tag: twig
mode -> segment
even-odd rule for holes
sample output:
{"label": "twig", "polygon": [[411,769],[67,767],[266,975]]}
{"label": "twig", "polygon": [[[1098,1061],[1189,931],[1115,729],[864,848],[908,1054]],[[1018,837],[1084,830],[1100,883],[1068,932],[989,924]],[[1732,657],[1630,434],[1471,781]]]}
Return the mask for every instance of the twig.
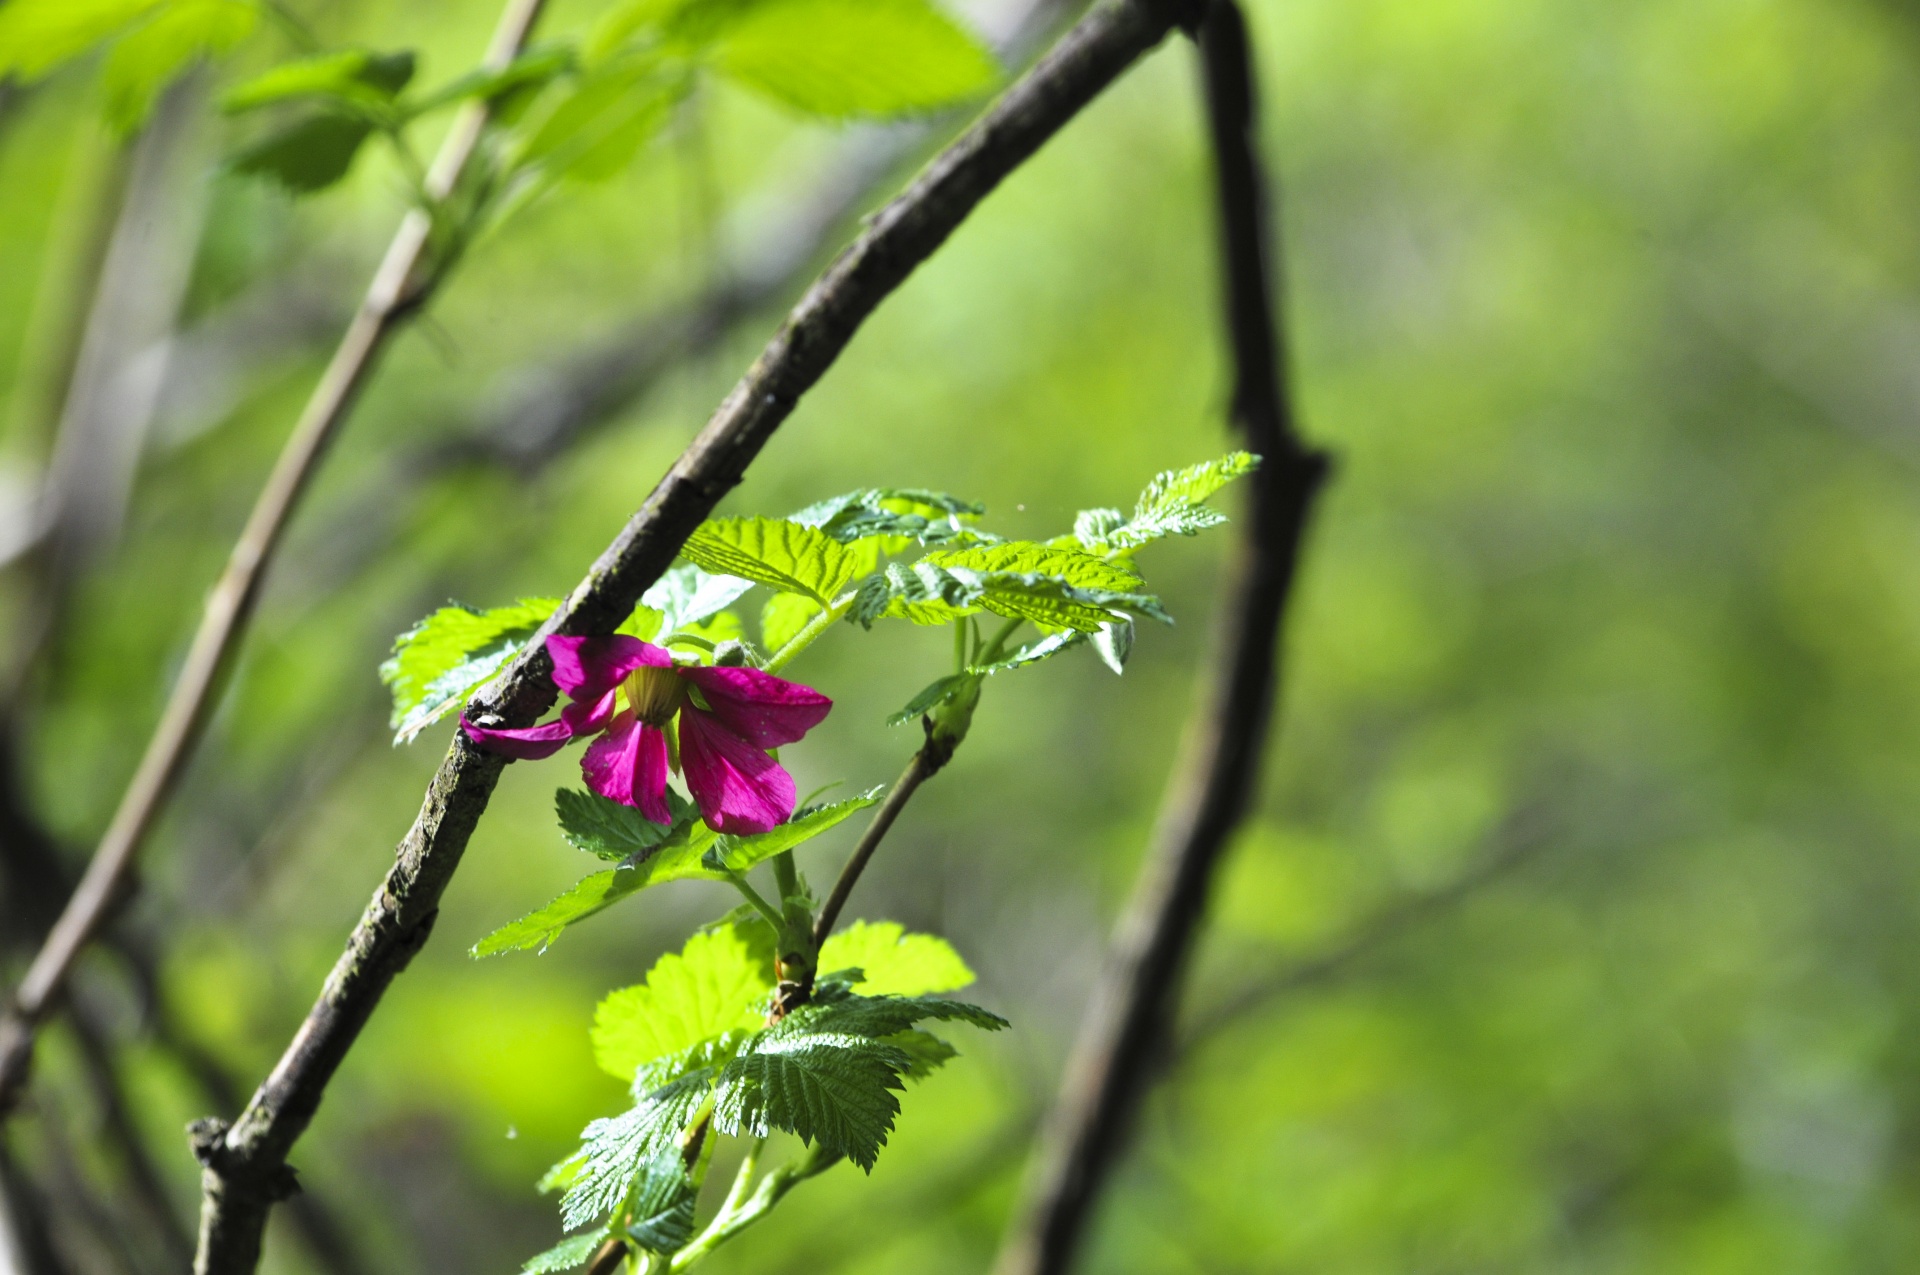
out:
{"label": "twig", "polygon": [[865,867],[897,817],[920,785],[937,772],[951,754],[951,746],[936,753],[930,740],[927,746],[916,752],[870,821],[842,869],[815,923],[813,936],[816,949],[826,941]]}
{"label": "twig", "polygon": [[1253,142],[1252,75],[1242,16],[1231,0],[1212,0],[1199,35],[1216,168],[1228,322],[1235,368],[1233,414],[1249,449],[1265,458],[1251,483],[1251,498],[1227,589],[1212,685],[1184,741],[1181,770],[1164,803],[1150,852],[1079,1033],[1020,1208],[996,1266],[999,1275],[1059,1275],[1070,1268],[1097,1195],[1152,1074],[1155,1049],[1165,1038],[1175,991],[1207,903],[1214,868],[1255,792],[1277,680],[1277,648],[1308,511],[1326,470],[1325,460],[1298,441],[1282,389],[1283,359],[1269,289],[1270,264],[1261,173]]}
{"label": "twig", "polygon": [[[123,893],[135,855],[172,792],[211,711],[222,672],[242,636],[265,573],[298,500],[397,326],[423,303],[436,281],[428,251],[430,218],[417,209],[405,218],[359,309],[276,462],[207,605],[175,686],[132,780],[79,885],[0,1019],[0,1116],[5,1113],[24,1083],[37,1025],[53,1005],[74,962]],[[457,118],[429,174],[428,193],[437,199],[450,194],[476,147],[486,120],[485,104],[473,103]],[[523,46],[544,0],[510,0],[486,60],[489,66],[505,66]]]}
{"label": "twig", "polygon": [[[554,702],[545,635],[610,633],[667,567],[685,539],[731,487],[805,392],[824,374],[872,310],[948,237],[979,202],[1130,64],[1164,37],[1177,16],[1159,0],[1122,0],[1087,17],[883,210],[805,295],[760,357],[583,580],[501,677],[469,706],[469,715],[525,725]],[[428,938],[440,899],[505,763],[456,734],[417,818],[312,1009],[276,1067],[233,1126],[204,1121],[194,1142],[205,1169],[198,1275],[230,1275],[253,1271],[268,1210],[295,1188],[285,1158],[315,1112],[331,1077],[388,986]]]}

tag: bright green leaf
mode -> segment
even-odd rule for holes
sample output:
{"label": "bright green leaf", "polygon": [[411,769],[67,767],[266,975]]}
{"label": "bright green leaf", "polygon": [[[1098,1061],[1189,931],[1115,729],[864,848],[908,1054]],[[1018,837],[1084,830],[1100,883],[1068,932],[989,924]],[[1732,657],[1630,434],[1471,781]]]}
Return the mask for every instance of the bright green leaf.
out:
{"label": "bright green leaf", "polygon": [[859,561],[852,551],[822,531],[784,520],[761,518],[710,519],[694,531],[681,550],[683,557],[709,571],[724,573],[787,592],[797,593],[829,606],[856,575]]}
{"label": "bright green leaf", "polygon": [[583,1146],[573,1159],[572,1180],[562,1200],[563,1225],[572,1230],[613,1209],[629,1192],[638,1176],[670,1153],[678,1155],[677,1141],[695,1112],[704,1104],[716,1078],[712,1068],[702,1068],[647,1093],[627,1112],[618,1117],[592,1121],[583,1133]]}
{"label": "bright green leaf", "polygon": [[957,990],[974,982],[975,975],[947,941],[929,933],[906,933],[899,923],[858,921],[829,937],[820,949],[817,968],[827,973],[855,967],[865,974],[854,986],[864,995],[920,996],[927,993]]}
{"label": "bright green leaf", "polygon": [[608,1232],[603,1229],[571,1237],[528,1260],[522,1267],[522,1275],[550,1275],[584,1266],[606,1239]]}
{"label": "bright green leaf", "polygon": [[[652,822],[633,807],[584,791],[560,789],[555,794],[556,811],[564,837],[575,847],[604,859],[619,861],[645,854],[669,838],[672,828]],[[666,797],[674,827],[697,817],[691,804],[669,787]]]}
{"label": "bright green leaf", "polygon": [[315,193],[341,180],[349,170],[360,147],[372,131],[372,125],[360,119],[340,115],[320,114],[304,118],[267,134],[234,154],[227,164],[232,171],[273,181],[291,193],[301,195]]}
{"label": "bright green leaf", "polygon": [[290,101],[316,99],[378,118],[392,107],[395,97],[412,78],[416,60],[411,52],[376,54],[366,50],[345,50],[281,64],[229,91],[222,99],[222,107],[232,114]]}
{"label": "bright green leaf", "polygon": [[161,5],[165,0],[9,0],[0,6],[0,79],[13,74],[27,81],[38,79],[96,44],[131,27]]}
{"label": "bright green leaf", "polygon": [[705,867],[701,859],[714,842],[714,834],[702,823],[690,820],[680,823],[658,849],[638,861],[629,860],[618,867],[589,876],[543,908],[489,934],[470,951],[476,959],[516,950],[545,950],[569,926],[594,915],[642,889],[669,881],[688,879],[727,880],[725,874]]}
{"label": "bright green leaf", "polygon": [[244,39],[254,27],[258,9],[244,0],[174,0],[149,20],[115,42],[102,70],[102,82],[109,125],[122,134],[131,133],[143,124],[165,87],[197,60],[226,52]]}
{"label": "bright green leaf", "polygon": [[927,0],[765,0],[744,10],[718,37],[711,56],[724,73],[802,112],[823,117],[886,116],[927,112],[981,95],[997,82],[1001,69],[980,43]]}
{"label": "bright green leaf", "polygon": [[816,1142],[870,1171],[900,1108],[895,1092],[914,1061],[899,1048],[859,1036],[784,1033],[776,1030],[763,1033],[726,1066],[716,1098],[715,1124],[725,1132],[761,1137],[776,1129],[794,1133],[809,1144]]}
{"label": "bright green leaf", "polygon": [[773,985],[772,972],[737,931],[729,928],[694,934],[680,953],[663,955],[649,971],[644,982],[609,994],[596,1009],[592,1034],[595,1061],[603,1070],[628,1083],[642,1065],[728,1032],[756,1028],[764,1018],[763,1000]]}
{"label": "bright green leaf", "polygon": [[920,561],[950,572],[965,569],[986,575],[1000,573],[1035,574],[1052,577],[1074,587],[1122,592],[1134,591],[1142,582],[1138,574],[1126,567],[1080,550],[1027,541],[1011,541],[929,553]]}
{"label": "bright green leaf", "polygon": [[781,592],[773,595],[763,606],[760,618],[762,643],[769,652],[777,652],[796,636],[806,625],[823,611],[824,607],[816,600],[801,594]]}
{"label": "bright green leaf", "polygon": [[760,834],[719,836],[705,858],[707,866],[734,872],[744,872],[775,855],[791,849],[826,832],[859,811],[876,804],[881,790],[876,788],[860,796],[800,812],[786,823]]}
{"label": "bright green leaf", "polygon": [[[712,574],[689,562],[672,567],[642,595],[642,603],[657,612],[660,617],[653,633],[669,634],[700,622],[724,610],[753,586],[751,581],[728,575]],[[635,632],[636,636],[648,638],[654,635]]]}
{"label": "bright green leaf", "polygon": [[395,639],[394,654],[380,666],[379,675],[393,695],[392,721],[397,743],[410,741],[425,727],[465,701],[506,664],[559,605],[555,599],[525,599],[513,605],[482,611],[455,604],[435,611]]}

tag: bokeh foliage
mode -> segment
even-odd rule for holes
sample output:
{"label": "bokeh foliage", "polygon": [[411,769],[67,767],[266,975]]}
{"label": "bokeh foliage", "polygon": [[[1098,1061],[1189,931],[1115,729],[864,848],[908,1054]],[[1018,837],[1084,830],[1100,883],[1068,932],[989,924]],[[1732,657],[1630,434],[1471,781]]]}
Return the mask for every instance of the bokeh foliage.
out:
{"label": "bokeh foliage", "polygon": [[[1338,457],[1297,609],[1283,727],[1259,820],[1237,848],[1190,1001],[1197,1011],[1339,943],[1370,915],[1517,845],[1527,856],[1486,884],[1212,1034],[1172,1071],[1105,1210],[1089,1270],[1909,1271],[1920,1249],[1913,1128],[1919,1118],[1920,508],[1912,373],[1920,266],[1920,34],[1906,10],[1854,0],[1359,0],[1253,5],[1284,230],[1302,420]],[[841,139],[742,92],[709,88],[631,170],[532,209],[472,250],[453,286],[390,359],[299,523],[217,727],[150,859],[137,919],[164,939],[163,983],[183,1022],[249,1085],[271,1065],[411,816],[446,724],[393,752],[375,670],[393,633],[450,596],[482,606],[564,589],[638,501],[772,327],[765,314],[531,479],[481,467],[395,494],[386,464],[501,397],[514,376],[706,281],[716,255],[802,195]],[[1050,534],[1081,507],[1125,502],[1143,474],[1220,452],[1223,385],[1191,51],[1162,50],[1014,179],[893,299],[771,446],[723,512],[770,515],[860,485],[929,484],[984,501],[1010,532]],[[1142,643],[1124,681],[1087,656],[1056,661],[982,705],[967,752],[921,795],[863,886],[857,911],[949,935],[981,976],[971,994],[1015,1022],[925,1084],[872,1179],[829,1174],[718,1261],[728,1270],[981,1270],[1019,1169],[1018,1127],[1045,1097],[1145,835],[1201,653],[1218,543],[1173,541],[1147,569],[1182,625]],[[382,1008],[294,1160],[380,1270],[503,1271],[551,1239],[551,1208],[530,1183],[622,1095],[591,1063],[591,1006],[726,904],[717,885],[675,883],[536,956],[470,962],[467,945],[570,884],[587,862],[551,825],[552,775],[511,769],[425,950]],[[184,318],[193,332],[238,312],[276,316],[284,337],[161,416],[122,541],[83,589],[21,725],[33,799],[75,847],[99,833],[198,606],[331,331],[371,264],[405,196],[380,158],[304,205],[230,176],[214,180]],[[30,472],[47,451],[49,386],[115,160],[89,66],[14,96],[0,120],[0,371],[11,473]],[[825,640],[794,671],[840,704],[797,761],[803,782],[883,783],[913,744],[881,723],[942,665],[942,635],[880,631]],[[432,83],[472,62],[493,6],[348,0],[314,9],[329,40],[417,50]],[[133,1045],[135,1111],[185,1212],[196,1185],[179,1127],[205,1106],[163,1052]],[[25,1142],[44,1167],[50,1127],[94,1146],[74,1042],[56,1032]],[[122,971],[104,955],[88,967],[87,994],[123,1007]],[[306,1270],[304,1253],[276,1228],[273,1268]],[[593,20],[584,0],[557,8],[555,29]],[[104,1155],[75,1167],[111,1185],[121,1170]]]}

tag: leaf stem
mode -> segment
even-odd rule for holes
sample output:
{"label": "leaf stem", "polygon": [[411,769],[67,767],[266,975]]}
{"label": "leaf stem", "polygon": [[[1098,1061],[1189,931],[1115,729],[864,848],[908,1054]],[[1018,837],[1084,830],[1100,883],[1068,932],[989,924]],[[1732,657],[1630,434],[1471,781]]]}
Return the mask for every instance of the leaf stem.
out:
{"label": "leaf stem", "polygon": [[851,604],[854,595],[850,593],[825,608],[770,657],[763,667],[766,672],[776,672],[801,653],[824,633],[828,627],[842,616]]}
{"label": "leaf stem", "polygon": [[785,918],[747,881],[743,874],[736,872],[729,872],[729,880],[743,895],[747,900],[774,928],[777,934],[784,934],[786,927]]}
{"label": "leaf stem", "polygon": [[862,872],[897,817],[919,786],[936,772],[946,759],[943,755],[935,761],[930,746],[917,751],[872,818],[844,866],[814,925],[813,938],[816,949],[828,936]]}
{"label": "leaf stem", "polygon": [[742,1160],[730,1189],[716,1216],[725,1216],[737,1212],[748,1195],[762,1153],[766,1143],[765,1136],[753,1140]]}
{"label": "leaf stem", "polygon": [[831,1167],[840,1157],[827,1154],[818,1142],[799,1160],[788,1163],[768,1174],[745,1203],[722,1209],[703,1231],[673,1257],[669,1270],[678,1275],[709,1255],[712,1251],[763,1217],[776,1206],[793,1187]]}
{"label": "leaf stem", "polygon": [[1024,621],[1018,617],[1008,618],[996,632],[988,643],[984,653],[976,651],[976,663],[982,665],[990,664],[1002,657],[1007,640],[1013,635]]}
{"label": "leaf stem", "polygon": [[955,648],[955,664],[954,671],[956,675],[964,673],[968,666],[968,616],[954,622]]}

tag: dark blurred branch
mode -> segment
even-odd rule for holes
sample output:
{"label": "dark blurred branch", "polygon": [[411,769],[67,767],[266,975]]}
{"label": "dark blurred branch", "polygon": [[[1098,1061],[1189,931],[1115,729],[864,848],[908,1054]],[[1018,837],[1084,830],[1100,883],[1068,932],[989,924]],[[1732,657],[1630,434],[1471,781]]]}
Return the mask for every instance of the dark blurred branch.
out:
{"label": "dark blurred branch", "polygon": [[1283,352],[1269,287],[1275,264],[1270,256],[1263,180],[1255,147],[1252,72],[1242,16],[1231,0],[1211,0],[1199,36],[1217,177],[1227,319],[1235,372],[1232,414],[1248,449],[1262,456],[1225,593],[1212,684],[1184,743],[1179,778],[1168,793],[1149,853],[1068,1063],[1063,1085],[1037,1152],[1027,1192],[999,1259],[998,1275],[1060,1275],[1071,1267],[1100,1189],[1114,1164],[1152,1075],[1154,1055],[1167,1036],[1179,981],[1204,916],[1215,867],[1255,794],[1277,682],[1277,648],[1308,514],[1327,462],[1298,441],[1283,387]]}
{"label": "dark blurred branch", "polygon": [[5,1135],[0,1133],[0,1275],[67,1275],[68,1268],[53,1243],[44,1205],[33,1183],[24,1176],[13,1158]]}
{"label": "dark blurred branch", "polygon": [[[425,301],[437,277],[429,249],[429,218],[419,209],[407,215],[341,344],[292,432],[212,593],[169,700],[130,785],[78,887],[0,1019],[0,1116],[4,1114],[24,1083],[37,1026],[52,1007],[80,950],[90,941],[125,888],[137,852],[175,787],[212,709],[220,678],[246,627],[262,581],[294,508],[394,331]],[[487,117],[485,104],[473,103],[458,116],[428,176],[428,193],[437,199],[450,193],[475,150]],[[505,66],[524,45],[544,0],[509,0],[486,63]]]}
{"label": "dark blurred branch", "polygon": [[[996,186],[1171,28],[1175,15],[1152,0],[1123,0],[1088,16],[880,212],[803,297],[760,357],[566,601],[496,683],[470,705],[470,715],[524,725],[537,719],[555,699],[542,638],[551,633],[611,633],[670,563],[687,536],[735,483],[804,393],[824,374],[866,319]],[[295,1189],[286,1156],[317,1110],[328,1083],[388,986],[429,937],[439,901],[505,764],[457,733],[419,814],[306,1020],[241,1117],[230,1127],[203,1121],[194,1142],[206,1170],[198,1275],[237,1275],[254,1270],[269,1209]]]}

